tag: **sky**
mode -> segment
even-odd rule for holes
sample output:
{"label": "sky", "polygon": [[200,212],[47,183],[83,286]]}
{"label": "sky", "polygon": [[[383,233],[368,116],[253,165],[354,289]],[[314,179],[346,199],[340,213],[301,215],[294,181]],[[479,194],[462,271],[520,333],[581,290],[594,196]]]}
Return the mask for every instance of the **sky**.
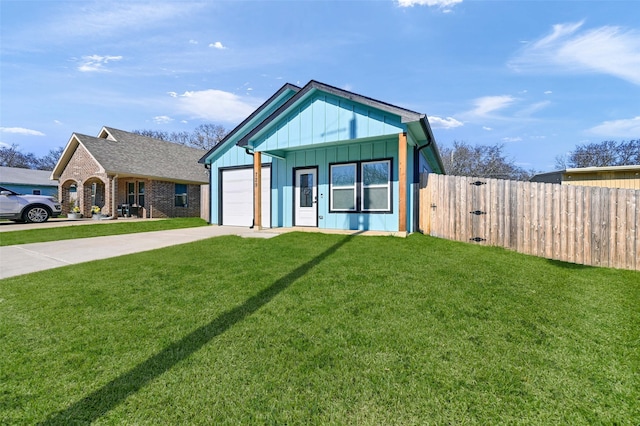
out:
{"label": "sky", "polygon": [[640,1],[449,0],[263,1],[62,1],[0,0],[0,144],[41,156],[67,143],[74,132],[96,136],[104,125],[124,130],[192,131],[201,124],[220,124],[231,130],[287,82],[301,86],[315,80],[427,115],[439,147],[448,147],[458,140],[473,145],[502,145],[506,157],[522,168],[541,172],[555,170],[556,157],[565,155],[581,143],[640,139]]}

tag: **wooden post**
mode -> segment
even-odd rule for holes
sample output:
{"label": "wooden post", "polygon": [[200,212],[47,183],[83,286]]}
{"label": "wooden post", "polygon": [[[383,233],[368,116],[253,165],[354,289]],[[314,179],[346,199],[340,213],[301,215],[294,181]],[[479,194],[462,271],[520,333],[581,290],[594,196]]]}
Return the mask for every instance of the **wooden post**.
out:
{"label": "wooden post", "polygon": [[406,133],[400,133],[398,143],[398,169],[399,191],[399,207],[398,211],[399,217],[399,225],[398,232],[407,232],[407,144]]}
{"label": "wooden post", "polygon": [[261,227],[261,168],[262,170],[261,161],[261,152],[254,152],[253,156],[254,160],[253,170],[254,176],[254,228],[260,231]]}

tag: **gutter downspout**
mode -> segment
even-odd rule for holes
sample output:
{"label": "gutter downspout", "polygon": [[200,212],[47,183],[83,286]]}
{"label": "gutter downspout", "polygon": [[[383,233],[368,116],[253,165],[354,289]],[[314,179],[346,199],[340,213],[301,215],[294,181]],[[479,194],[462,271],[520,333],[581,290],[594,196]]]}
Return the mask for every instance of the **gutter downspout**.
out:
{"label": "gutter downspout", "polygon": [[208,194],[209,201],[208,205],[209,204],[208,208],[209,208],[207,223],[211,225],[212,223],[211,219],[212,215],[212,181],[211,166],[210,162],[209,164],[205,162],[204,165],[205,170],[209,170],[209,196]]}

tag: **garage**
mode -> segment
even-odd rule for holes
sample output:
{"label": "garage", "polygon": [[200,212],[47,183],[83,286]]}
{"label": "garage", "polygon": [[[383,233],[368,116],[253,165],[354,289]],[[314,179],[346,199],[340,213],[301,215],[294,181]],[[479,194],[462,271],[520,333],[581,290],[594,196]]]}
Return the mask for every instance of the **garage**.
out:
{"label": "garage", "polygon": [[[253,225],[253,168],[238,168],[221,170],[221,198],[220,203],[221,209],[222,225],[248,227]],[[271,227],[271,199],[270,195],[271,179],[270,166],[262,166],[262,227]]]}

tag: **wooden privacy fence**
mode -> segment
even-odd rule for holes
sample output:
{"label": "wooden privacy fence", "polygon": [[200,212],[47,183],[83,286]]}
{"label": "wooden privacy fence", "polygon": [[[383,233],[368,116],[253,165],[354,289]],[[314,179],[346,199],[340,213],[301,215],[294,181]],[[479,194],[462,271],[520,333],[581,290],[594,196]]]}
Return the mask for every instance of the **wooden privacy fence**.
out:
{"label": "wooden privacy fence", "polygon": [[425,234],[453,240],[503,247],[523,253],[580,264],[618,268],[640,270],[640,241],[638,237],[640,198],[640,191],[635,190],[514,181],[429,174],[425,186],[420,189],[420,228]]}

